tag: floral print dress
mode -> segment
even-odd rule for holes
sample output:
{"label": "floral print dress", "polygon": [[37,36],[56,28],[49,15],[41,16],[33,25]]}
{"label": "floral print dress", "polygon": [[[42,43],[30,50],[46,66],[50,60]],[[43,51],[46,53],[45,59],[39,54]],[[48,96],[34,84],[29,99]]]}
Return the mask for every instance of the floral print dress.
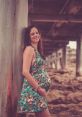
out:
{"label": "floral print dress", "polygon": [[[24,77],[23,85],[20,97],[18,101],[18,105],[17,110],[18,113],[29,112],[38,112],[42,111],[48,107],[47,101],[45,97],[42,96],[34,90],[32,86],[28,83],[28,82]],[[39,85],[40,85],[43,89],[44,87],[47,92],[50,86],[50,82],[51,82],[46,70],[45,71],[44,61],[37,50],[34,49],[35,53],[36,56],[33,58],[30,70],[30,72],[34,79],[35,78],[37,80]]]}

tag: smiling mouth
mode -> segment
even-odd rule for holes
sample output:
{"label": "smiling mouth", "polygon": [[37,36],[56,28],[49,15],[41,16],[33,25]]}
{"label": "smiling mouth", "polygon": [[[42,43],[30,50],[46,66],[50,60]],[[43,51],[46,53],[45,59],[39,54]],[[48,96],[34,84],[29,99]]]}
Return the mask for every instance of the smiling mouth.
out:
{"label": "smiling mouth", "polygon": [[39,39],[39,37],[35,37],[34,39]]}

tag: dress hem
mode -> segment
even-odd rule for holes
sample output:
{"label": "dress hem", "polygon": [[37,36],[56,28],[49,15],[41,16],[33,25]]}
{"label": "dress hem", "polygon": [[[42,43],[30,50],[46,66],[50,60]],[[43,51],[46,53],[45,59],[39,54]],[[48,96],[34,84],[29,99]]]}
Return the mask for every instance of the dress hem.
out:
{"label": "dress hem", "polygon": [[20,111],[16,112],[19,114],[26,113],[36,113],[41,112],[47,109],[49,107],[47,107],[43,109],[42,110],[30,112],[31,111]]}

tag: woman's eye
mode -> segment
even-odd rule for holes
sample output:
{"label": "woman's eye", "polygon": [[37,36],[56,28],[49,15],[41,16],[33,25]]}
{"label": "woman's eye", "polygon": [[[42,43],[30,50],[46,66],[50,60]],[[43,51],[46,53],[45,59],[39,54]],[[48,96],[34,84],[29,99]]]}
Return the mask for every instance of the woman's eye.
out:
{"label": "woman's eye", "polygon": [[36,33],[31,33],[31,37],[32,36],[36,34],[39,34],[39,32],[34,32]]}
{"label": "woman's eye", "polygon": [[31,33],[32,37],[34,34],[35,33]]}

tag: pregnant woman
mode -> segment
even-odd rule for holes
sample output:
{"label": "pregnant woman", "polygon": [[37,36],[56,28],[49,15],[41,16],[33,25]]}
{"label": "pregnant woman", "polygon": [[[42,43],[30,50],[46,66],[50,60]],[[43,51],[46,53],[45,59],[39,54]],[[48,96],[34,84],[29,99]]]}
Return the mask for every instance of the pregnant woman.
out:
{"label": "pregnant woman", "polygon": [[45,68],[45,64],[44,60],[40,54],[39,50],[38,47],[39,49],[39,44],[41,40],[41,35],[37,27],[35,26],[29,26],[27,29],[27,35],[26,42],[26,46],[23,53],[23,60],[22,73],[24,77],[24,79],[22,89],[20,94],[20,98],[18,99],[18,103],[17,112],[20,113],[27,113],[31,112],[35,113],[36,117],[51,117],[50,113],[49,113],[47,100],[46,96],[47,98],[47,92],[50,86],[50,79]]}

